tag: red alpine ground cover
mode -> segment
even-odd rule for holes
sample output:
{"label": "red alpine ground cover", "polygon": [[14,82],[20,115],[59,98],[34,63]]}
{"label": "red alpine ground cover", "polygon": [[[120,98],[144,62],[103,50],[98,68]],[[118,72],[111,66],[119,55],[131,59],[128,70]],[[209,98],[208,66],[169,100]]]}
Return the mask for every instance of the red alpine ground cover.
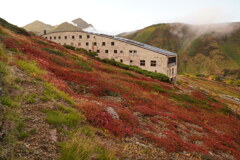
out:
{"label": "red alpine ground cover", "polygon": [[[224,158],[223,153],[234,156],[236,159],[240,159],[240,122],[239,117],[230,111],[222,101],[214,99],[199,91],[195,91],[187,95],[181,94],[178,88],[172,84],[157,81],[136,73],[111,66],[97,61],[78,52],[70,51],[59,45],[38,37],[23,38],[19,35],[14,37],[10,36],[1,39],[6,48],[14,50],[17,58],[35,60],[41,68],[47,71],[43,78],[61,90],[67,93],[74,98],[84,100],[78,103],[78,108],[85,113],[87,120],[95,126],[104,128],[116,136],[121,137],[133,136],[140,137],[144,141],[161,147],[170,152],[180,152],[184,151],[191,152],[196,152],[210,156],[216,157],[216,155]],[[111,107],[115,110],[119,117],[114,119],[107,111],[107,107]]]}

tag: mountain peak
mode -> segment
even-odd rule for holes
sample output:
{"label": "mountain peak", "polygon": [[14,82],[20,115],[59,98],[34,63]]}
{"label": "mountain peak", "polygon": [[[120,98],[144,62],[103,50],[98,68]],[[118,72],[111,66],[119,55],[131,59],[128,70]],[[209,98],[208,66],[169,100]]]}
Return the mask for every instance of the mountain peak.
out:
{"label": "mountain peak", "polygon": [[90,28],[88,27],[93,27],[93,26],[85,21],[81,18],[78,18],[72,21],[72,22],[78,26],[76,27],[82,28],[80,29]]}

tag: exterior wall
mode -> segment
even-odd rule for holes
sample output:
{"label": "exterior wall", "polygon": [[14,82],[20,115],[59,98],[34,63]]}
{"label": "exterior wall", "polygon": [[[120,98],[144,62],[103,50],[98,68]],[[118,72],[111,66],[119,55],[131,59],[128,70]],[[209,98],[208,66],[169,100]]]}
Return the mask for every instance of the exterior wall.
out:
{"label": "exterior wall", "polygon": [[[47,39],[53,41],[62,45],[66,44],[71,45],[77,48],[83,48],[89,51],[97,52],[99,57],[102,58],[114,59],[125,64],[130,65],[134,65],[146,70],[154,72],[162,73],[168,76],[174,81],[177,73],[177,63],[168,65],[168,56],[148,50],[128,43],[117,40],[113,38],[102,35],[95,34],[83,32],[56,32],[52,33],[42,36]],[[140,66],[140,60],[145,60],[145,66]],[[156,61],[156,66],[151,66],[151,61]],[[105,45],[102,43],[105,42]],[[107,49],[107,54],[106,52]]]}

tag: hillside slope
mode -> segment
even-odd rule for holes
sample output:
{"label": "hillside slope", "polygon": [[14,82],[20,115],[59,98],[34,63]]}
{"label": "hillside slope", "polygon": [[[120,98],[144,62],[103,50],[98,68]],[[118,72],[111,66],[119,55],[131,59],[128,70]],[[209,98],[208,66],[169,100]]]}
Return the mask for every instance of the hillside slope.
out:
{"label": "hillside slope", "polygon": [[[131,71],[115,67],[96,58],[90,57],[95,54],[79,49],[70,50],[40,37],[28,35],[17,27],[2,21],[0,28],[0,109],[4,112],[0,112],[0,159],[18,159],[70,159],[74,160],[83,159],[181,159],[240,159],[240,125],[239,116],[219,97],[186,85],[177,86],[172,84],[159,81]],[[9,26],[7,30],[3,25]]]}
{"label": "hillside slope", "polygon": [[185,24],[177,23],[170,24],[159,24],[151,26],[145,28],[130,34],[126,35],[126,32],[123,36],[130,39],[145,43],[161,48],[175,52],[177,52],[179,56],[179,73],[212,74],[222,74],[223,76],[225,70],[239,70],[240,68],[240,23],[236,23],[218,24],[212,25],[194,26]]}

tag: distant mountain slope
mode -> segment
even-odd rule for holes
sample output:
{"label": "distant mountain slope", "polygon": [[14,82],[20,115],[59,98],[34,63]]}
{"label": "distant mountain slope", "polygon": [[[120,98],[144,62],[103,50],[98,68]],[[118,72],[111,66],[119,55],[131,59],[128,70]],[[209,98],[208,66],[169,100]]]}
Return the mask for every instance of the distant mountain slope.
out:
{"label": "distant mountain slope", "polygon": [[84,29],[88,29],[89,28],[94,29],[93,25],[87,23],[87,22],[80,18],[77,18],[70,23],[68,22],[64,22],[58,25],[53,26],[49,25],[37,20],[23,27],[25,29],[28,31],[33,32],[38,35],[42,35],[45,29],[47,32],[47,33],[59,31],[79,31]]}
{"label": "distant mountain slope", "polygon": [[81,29],[76,26],[74,26],[74,25],[67,22],[65,22],[57,26],[55,26],[55,28],[51,30],[51,32],[64,31],[81,31]]}
{"label": "distant mountain slope", "polygon": [[92,25],[87,23],[87,22],[80,18],[78,18],[72,21],[72,22],[77,25],[78,28],[85,29],[90,27],[94,27]]}
{"label": "distant mountain slope", "polygon": [[39,34],[43,34],[44,30],[47,30],[45,31],[50,32],[54,27],[50,25],[49,25],[37,20],[38,21],[35,21],[23,27],[25,29],[28,31],[33,32],[36,34],[41,35]]}
{"label": "distant mountain slope", "polygon": [[232,23],[209,25],[195,26],[186,24],[178,23],[174,23],[170,24],[161,24],[153,25],[129,34],[121,35],[120,36],[131,39],[158,47],[178,53],[179,57],[179,72],[182,73],[188,72],[191,73],[214,74],[223,74],[223,71],[228,70],[233,70],[240,69],[240,23]]}

